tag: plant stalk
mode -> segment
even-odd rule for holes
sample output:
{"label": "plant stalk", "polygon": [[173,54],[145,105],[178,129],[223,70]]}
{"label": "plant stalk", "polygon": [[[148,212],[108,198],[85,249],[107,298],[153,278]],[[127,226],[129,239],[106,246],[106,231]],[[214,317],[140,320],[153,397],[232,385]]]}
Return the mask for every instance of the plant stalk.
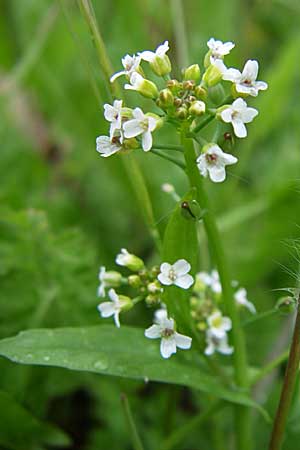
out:
{"label": "plant stalk", "polygon": [[297,312],[293,336],[289,356],[279,403],[275,418],[269,446],[269,450],[280,450],[282,446],[286,424],[291,405],[292,399],[299,370],[300,356],[300,294],[297,301]]}
{"label": "plant stalk", "polygon": [[132,415],[131,410],[127,396],[123,393],[121,395],[121,401],[126,419],[128,424],[129,430],[131,434],[131,438],[132,444],[134,450],[144,450],[144,448],[139,435]]}
{"label": "plant stalk", "polygon": [[[235,374],[235,382],[240,389],[248,390],[248,372],[246,350],[245,340],[238,312],[233,294],[226,256],[223,247],[223,243],[216,224],[216,220],[203,184],[203,178],[200,174],[196,164],[196,155],[193,141],[182,135],[182,143],[185,149],[186,171],[190,181],[191,186],[196,188],[197,194],[197,200],[201,208],[207,211],[203,218],[204,225],[215,262],[219,273],[223,296],[226,312],[231,319],[232,323],[232,329],[231,333],[234,349],[233,358]],[[249,408],[242,406],[236,406],[236,428],[237,448],[240,450],[251,450],[251,445]]]}

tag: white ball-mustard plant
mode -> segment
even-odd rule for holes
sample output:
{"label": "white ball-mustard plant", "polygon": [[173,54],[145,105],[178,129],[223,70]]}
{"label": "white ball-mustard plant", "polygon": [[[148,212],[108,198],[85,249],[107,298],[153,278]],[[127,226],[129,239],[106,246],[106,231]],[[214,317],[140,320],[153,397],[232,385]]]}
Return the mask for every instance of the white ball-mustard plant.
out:
{"label": "white ball-mustard plant", "polygon": [[197,165],[200,172],[202,176],[207,177],[208,174],[210,178],[213,182],[223,182],[226,177],[226,173],[225,166],[230,165],[237,163],[238,159],[234,156],[230,154],[223,152],[221,148],[216,144],[212,143],[206,145],[203,149],[201,154],[197,159]]}
{"label": "white ball-mustard plant", "polygon": [[119,315],[122,310],[128,310],[133,306],[132,302],[130,298],[122,295],[118,295],[114,289],[109,289],[108,295],[111,301],[100,303],[97,308],[103,318],[107,318],[112,316],[114,317],[115,325],[120,329],[120,324]]}
{"label": "white ball-mustard plant", "polygon": [[96,149],[99,154],[103,157],[108,157],[118,152],[122,149],[122,145],[123,139],[121,134],[115,134],[112,138],[107,136],[98,136],[96,140]]}
{"label": "white ball-mustard plant", "polygon": [[217,338],[212,332],[209,328],[206,332],[206,347],[204,351],[205,355],[210,356],[217,352],[221,354],[227,355],[231,355],[234,351],[233,347],[229,346],[228,342],[228,338],[226,334],[221,338]]}
{"label": "white ball-mustard plant", "polygon": [[150,66],[155,73],[160,76],[163,76],[167,74],[171,71],[171,64],[169,59],[166,53],[167,53],[169,49],[169,44],[166,40],[164,43],[158,46],[155,52],[151,51],[144,51],[139,54],[143,60],[149,62]]}
{"label": "white ball-mustard plant", "polygon": [[258,111],[254,108],[248,107],[246,102],[241,98],[237,98],[231,105],[225,106],[220,109],[219,115],[223,122],[227,123],[231,123],[233,127],[235,135],[240,138],[245,138],[247,135],[247,130],[245,124],[251,122],[258,115]]}
{"label": "white ball-mustard plant", "polygon": [[112,83],[119,77],[123,75],[127,76],[130,80],[131,75],[139,70],[140,63],[142,58],[138,55],[133,55],[131,56],[127,54],[122,59],[122,64],[124,68],[124,70],[118,72],[113,75],[110,79],[111,83]]}
{"label": "white ball-mustard plant", "polygon": [[192,342],[192,338],[178,333],[175,328],[175,323],[172,318],[168,318],[166,314],[163,312],[158,316],[156,315],[155,321],[157,322],[145,330],[145,335],[147,338],[154,339],[161,338],[160,351],[162,357],[166,359],[170,357],[171,355],[176,353],[177,347],[181,349],[190,349]]}
{"label": "white ball-mustard plant", "polygon": [[234,68],[229,68],[223,76],[224,80],[230,81],[235,84],[235,88],[238,93],[253,96],[257,96],[260,90],[266,90],[268,87],[268,83],[261,81],[256,81],[258,73],[259,66],[257,60],[248,60],[245,65],[242,72]]}
{"label": "white ball-mustard plant", "polygon": [[166,285],[174,285],[184,289],[189,289],[194,282],[194,278],[189,274],[191,267],[189,263],[184,259],[180,259],[172,265],[166,262],[162,263],[160,267],[160,272],[157,278],[161,284]]}
{"label": "white ball-mustard plant", "polygon": [[247,292],[245,288],[240,288],[235,292],[234,296],[235,300],[239,305],[243,306],[247,309],[253,314],[257,313],[256,312],[256,309],[253,303],[248,300],[247,296]]}
{"label": "white ball-mustard plant", "polygon": [[227,332],[231,330],[232,326],[232,323],[230,318],[222,315],[221,311],[217,310],[216,310],[207,318],[207,322],[210,332],[211,330],[212,335],[219,339],[221,339],[225,336]]}
{"label": "white ball-mustard plant", "polygon": [[208,42],[207,41],[207,45],[210,50],[210,58],[211,62],[215,61],[217,59],[223,59],[224,56],[229,54],[231,50],[236,46],[233,42],[227,42],[223,43],[223,42],[219,40],[215,40],[214,38],[210,38]]}
{"label": "white ball-mustard plant", "polygon": [[142,147],[145,152],[151,150],[153,142],[152,133],[157,128],[159,120],[155,117],[144,114],[140,108],[135,108],[132,112],[133,118],[124,123],[124,136],[127,138],[131,138],[139,136],[142,136]]}

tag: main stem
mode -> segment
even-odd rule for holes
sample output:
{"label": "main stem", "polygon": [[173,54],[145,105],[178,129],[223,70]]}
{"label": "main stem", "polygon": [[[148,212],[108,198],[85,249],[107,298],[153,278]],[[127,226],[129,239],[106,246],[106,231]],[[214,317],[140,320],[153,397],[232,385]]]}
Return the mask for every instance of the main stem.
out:
{"label": "main stem", "polygon": [[[182,143],[185,149],[186,170],[191,186],[196,188],[197,194],[197,200],[200,206],[206,213],[203,218],[204,224],[208,239],[215,261],[219,274],[226,311],[232,322],[232,338],[234,349],[233,359],[234,361],[235,379],[237,386],[244,390],[248,389],[248,373],[245,340],[241,325],[239,316],[234,299],[230,276],[228,270],[228,265],[223,247],[223,243],[217,227],[215,217],[209,202],[209,199],[203,185],[203,179],[200,174],[196,164],[196,155],[194,145],[192,140],[182,135]],[[240,450],[251,450],[251,444],[249,408],[236,405],[236,428],[237,448]]]}
{"label": "main stem", "polygon": [[286,423],[291,404],[299,369],[300,357],[300,294],[297,301],[297,314],[295,324],[293,337],[288,362],[280,399],[274,423],[269,448],[269,450],[280,450],[282,445]]}

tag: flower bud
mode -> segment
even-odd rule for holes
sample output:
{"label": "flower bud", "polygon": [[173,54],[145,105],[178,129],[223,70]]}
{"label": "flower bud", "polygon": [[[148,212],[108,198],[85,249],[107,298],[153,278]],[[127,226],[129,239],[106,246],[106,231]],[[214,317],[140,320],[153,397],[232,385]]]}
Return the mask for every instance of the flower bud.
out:
{"label": "flower bud", "polygon": [[122,295],[118,295],[120,304],[121,304],[121,311],[127,311],[131,309],[134,305],[132,301],[129,297]]}
{"label": "flower bud", "polygon": [[169,107],[173,105],[174,99],[174,97],[170,89],[166,88],[159,92],[159,97],[161,105],[165,107]]}
{"label": "flower bud", "polygon": [[182,100],[178,97],[177,96],[174,100],[174,106],[179,107],[182,105]]}
{"label": "flower bud", "polygon": [[181,88],[182,90],[182,83],[181,83],[177,80],[176,79],[172,79],[167,81],[167,88],[169,88],[173,94],[176,94]]}
{"label": "flower bud", "polygon": [[192,115],[198,116],[202,116],[205,112],[206,108],[206,106],[204,102],[200,100],[197,100],[192,103],[189,109],[189,113]]}
{"label": "flower bud", "polygon": [[132,119],[132,109],[127,107],[122,107],[121,114],[122,120],[126,121],[127,120]]}
{"label": "flower bud", "polygon": [[123,248],[116,258],[116,262],[118,265],[126,267],[131,270],[137,272],[143,269],[144,267],[144,262],[138,257],[134,255],[129,253],[126,249]]}
{"label": "flower bud", "polygon": [[136,90],[142,95],[147,98],[157,98],[158,96],[158,90],[156,85],[151,81],[147,79],[143,79],[143,81],[141,82]]}
{"label": "flower bud", "polygon": [[183,81],[182,88],[183,86],[183,90],[193,90],[195,87],[195,81],[193,80],[185,80],[187,81]]}
{"label": "flower bud", "polygon": [[153,60],[149,63],[151,68],[155,74],[159,75],[157,76],[162,76],[166,75],[171,72],[171,63],[169,58],[166,54],[161,56],[157,55],[153,58]]}
{"label": "flower bud", "polygon": [[199,99],[204,100],[206,99],[208,94],[206,89],[199,85],[195,87],[194,92],[195,96]]}
{"label": "flower bud", "polygon": [[177,117],[177,118],[182,120],[186,119],[188,115],[188,111],[186,107],[186,106],[182,105],[184,106],[179,107],[176,111],[175,113],[175,117]]}
{"label": "flower bud", "polygon": [[146,296],[145,300],[147,304],[147,305],[152,306],[159,303],[160,301],[160,300],[159,296],[151,294],[150,294]]}
{"label": "flower bud", "polygon": [[198,64],[193,64],[184,70],[183,77],[184,80],[191,80],[198,81],[200,78],[201,73],[200,68]]}
{"label": "flower bud", "polygon": [[147,286],[148,292],[151,294],[156,294],[161,292],[162,290],[161,286],[159,282],[155,280],[156,281],[150,282]]}
{"label": "flower bud", "polygon": [[223,100],[225,96],[225,92],[223,87],[222,84],[218,84],[214,86],[209,88],[209,96],[215,105],[219,105]]}
{"label": "flower bud", "polygon": [[122,277],[121,273],[120,273],[116,271],[105,271],[105,272],[102,277],[102,281],[108,286],[113,288],[118,287],[121,285]]}
{"label": "flower bud", "polygon": [[276,309],[277,309],[283,314],[289,314],[293,312],[295,310],[297,303],[296,299],[293,297],[288,296],[284,296],[279,299],[276,305]]}
{"label": "flower bud", "polygon": [[211,58],[210,60],[212,53],[212,51],[210,50],[205,54],[204,61],[204,67],[207,68],[211,65]]}
{"label": "flower bud", "polygon": [[206,70],[203,76],[203,80],[208,87],[214,86],[217,84],[222,80],[223,74],[219,67],[216,65],[215,64],[211,64]]}
{"label": "flower bud", "polygon": [[128,283],[131,287],[135,288],[139,288],[141,285],[142,284],[141,279],[138,275],[130,275],[128,278]]}

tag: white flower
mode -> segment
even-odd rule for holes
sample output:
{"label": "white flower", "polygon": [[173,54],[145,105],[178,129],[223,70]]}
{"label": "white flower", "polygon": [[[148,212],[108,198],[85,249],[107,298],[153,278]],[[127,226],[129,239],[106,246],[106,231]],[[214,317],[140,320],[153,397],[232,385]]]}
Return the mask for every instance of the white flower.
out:
{"label": "white flower", "polygon": [[155,51],[156,52],[148,51],[144,51],[140,53],[139,54],[143,60],[147,61],[148,62],[153,63],[157,57],[162,58],[164,57],[169,49],[169,45],[168,41],[165,41],[163,44],[159,45]]}
{"label": "white flower", "polygon": [[157,87],[153,82],[149,80],[144,78],[140,73],[134,72],[130,77],[130,84],[125,84],[124,88],[128,90],[133,90],[139,92],[139,93],[147,98],[156,98],[158,95],[158,91]]}
{"label": "white flower", "polygon": [[226,108],[222,109],[220,115],[222,120],[227,123],[232,123],[235,135],[240,138],[243,138],[247,136],[247,130],[244,124],[249,123],[257,116],[258,112],[255,108],[248,107],[246,102],[241,98],[237,98],[233,103]]}
{"label": "white flower", "polygon": [[220,353],[225,355],[229,355],[233,353],[234,349],[228,345],[228,338],[226,334],[221,339],[216,337],[211,331],[209,328],[206,332],[206,341],[207,345],[205,349],[205,355],[209,356],[213,354],[216,351]]}
{"label": "white flower", "polygon": [[217,293],[221,293],[222,289],[220,281],[218,272],[214,269],[210,274],[206,272],[199,272],[196,276],[197,278],[214,292]]}
{"label": "white flower", "polygon": [[226,332],[230,330],[232,327],[232,323],[230,318],[222,316],[222,314],[218,309],[207,318],[207,322],[212,335],[219,339],[222,339],[225,335],[226,337]]}
{"label": "white flower", "polygon": [[115,100],[113,104],[114,105],[104,104],[104,116],[107,121],[111,122],[110,129],[110,136],[113,137],[116,130],[121,130],[122,124],[122,100]]}
{"label": "white flower", "polygon": [[209,174],[210,179],[214,182],[222,182],[225,180],[226,176],[225,166],[234,164],[239,160],[231,154],[224,153],[220,147],[216,144],[210,144],[207,150],[202,153],[197,159],[198,168],[201,174],[205,177]]}
{"label": "white flower", "polygon": [[242,305],[246,308],[252,313],[254,314],[256,313],[256,309],[253,303],[248,300],[247,297],[247,293],[246,289],[242,288],[239,288],[234,295],[235,300],[238,304]]}
{"label": "white flower", "polygon": [[113,316],[114,316],[114,320],[117,327],[119,328],[120,326],[119,315],[122,308],[124,306],[122,301],[120,300],[119,296],[115,291],[114,289],[110,289],[108,293],[109,297],[111,301],[100,303],[97,307],[98,310],[103,318],[107,318]]}
{"label": "white flower", "polygon": [[154,322],[159,324],[159,323],[165,319],[167,319],[167,315],[168,315],[166,307],[163,303],[159,309],[155,311],[154,316]]}
{"label": "white flower", "polygon": [[161,272],[158,276],[158,280],[164,285],[175,285],[183,289],[187,289],[193,284],[194,280],[192,276],[188,274],[191,268],[190,264],[184,259],[180,259],[172,265],[166,262],[161,264],[160,269]]}
{"label": "white flower", "polygon": [[230,53],[231,50],[235,47],[235,43],[229,42],[223,43],[222,41],[211,38],[207,43],[208,46],[211,51],[211,55],[210,59],[212,63],[215,59],[223,59],[224,56]]}
{"label": "white flower", "polygon": [[152,326],[145,330],[145,337],[152,339],[161,338],[160,352],[163,358],[169,358],[172,354],[176,353],[177,347],[181,349],[188,349],[191,347],[192,339],[190,337],[180,334],[175,331],[175,327],[174,320],[168,318],[163,312],[162,316],[157,318],[157,323],[153,324]]}
{"label": "white flower", "polygon": [[253,96],[257,96],[260,90],[266,90],[268,87],[268,83],[261,81],[256,81],[258,73],[258,62],[255,60],[248,60],[245,65],[242,73],[238,70],[233,68],[229,68],[223,76],[224,80],[232,81],[235,85],[236,91],[243,94],[247,94]]}
{"label": "white flower", "polygon": [[135,55],[131,56],[127,54],[122,59],[122,64],[124,68],[124,70],[116,73],[110,78],[111,83],[112,83],[120,76],[125,75],[129,77],[129,79],[131,75],[136,72],[139,67],[141,59],[141,57]]}
{"label": "white flower", "polygon": [[119,151],[122,147],[121,143],[123,139],[121,135],[117,136],[115,134],[115,136],[111,138],[107,136],[98,136],[96,140],[96,148],[97,152],[99,152],[102,157],[108,157],[114,154]]}
{"label": "white flower", "polygon": [[144,151],[149,151],[152,147],[153,140],[152,139],[152,133],[155,129],[157,125],[158,121],[153,117],[145,115],[140,108],[135,108],[132,113],[133,119],[128,121],[124,123],[124,134],[126,138],[132,138],[142,134],[142,146]]}

